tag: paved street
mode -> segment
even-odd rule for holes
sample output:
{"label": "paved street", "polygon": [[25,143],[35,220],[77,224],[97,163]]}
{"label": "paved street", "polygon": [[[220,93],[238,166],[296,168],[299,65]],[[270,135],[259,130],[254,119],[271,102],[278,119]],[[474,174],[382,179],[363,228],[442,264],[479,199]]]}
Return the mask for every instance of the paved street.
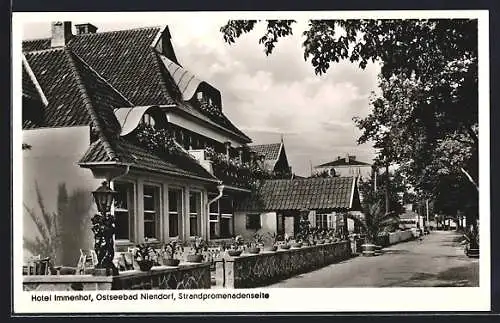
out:
{"label": "paved street", "polygon": [[389,287],[474,286],[479,286],[479,260],[466,257],[462,247],[458,242],[461,236],[453,231],[435,231],[424,237],[423,241],[412,241],[398,244],[385,248],[382,255],[374,257],[364,257],[360,256],[282,281],[269,286],[290,288],[305,287],[317,288],[340,287]]}

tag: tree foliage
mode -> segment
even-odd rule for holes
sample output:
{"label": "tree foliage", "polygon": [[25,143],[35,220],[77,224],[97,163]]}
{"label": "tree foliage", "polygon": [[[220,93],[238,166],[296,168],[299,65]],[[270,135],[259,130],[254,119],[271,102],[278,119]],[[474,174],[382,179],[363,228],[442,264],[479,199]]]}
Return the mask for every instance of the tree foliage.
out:
{"label": "tree foliage", "polygon": [[43,257],[50,257],[53,262],[65,265],[74,265],[78,259],[79,255],[78,250],[81,248],[87,234],[85,228],[90,229],[88,214],[92,201],[89,193],[81,189],[77,189],[68,194],[66,187],[64,183],[58,184],[57,205],[57,212],[51,212],[47,211],[41,192],[37,183],[35,183],[35,188],[37,196],[37,201],[40,212],[37,212],[25,205],[25,209],[35,225],[37,233],[31,237],[24,237],[24,248],[34,255],[40,255]]}
{"label": "tree foliage", "polygon": [[[451,176],[459,183],[463,178],[478,191],[478,86],[477,19],[440,19],[362,20],[309,20],[307,29],[303,33],[304,59],[309,59],[317,75],[326,73],[331,65],[342,60],[347,60],[364,69],[370,61],[381,64],[379,79],[380,94],[372,97],[370,114],[364,118],[354,118],[355,123],[363,132],[357,143],[373,142],[379,152],[375,164],[381,166],[395,163],[399,164],[408,181],[420,192],[428,196],[438,195],[438,189],[444,189],[441,181]],[[250,32],[258,21],[230,21],[221,29],[227,42],[231,43],[244,32]],[[291,21],[267,21],[266,34],[270,29],[275,31],[276,39],[291,34]],[[272,47],[264,44],[266,54],[272,53],[274,42]],[[276,26],[281,26],[281,33]],[[228,32],[232,37],[226,38]]]}

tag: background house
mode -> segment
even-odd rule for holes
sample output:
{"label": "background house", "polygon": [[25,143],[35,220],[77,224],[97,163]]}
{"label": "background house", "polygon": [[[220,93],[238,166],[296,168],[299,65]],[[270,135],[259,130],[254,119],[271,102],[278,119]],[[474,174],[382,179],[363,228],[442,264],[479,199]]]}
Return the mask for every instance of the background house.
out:
{"label": "background house", "polygon": [[370,178],[372,170],[371,165],[368,163],[357,160],[355,156],[346,154],[345,156],[338,156],[336,160],[325,163],[314,167],[317,172],[321,172],[328,171],[332,173],[332,175],[339,176],[356,176],[362,179]]}
{"label": "background house", "polygon": [[287,157],[283,140],[278,143],[266,144],[253,145],[249,145],[250,150],[263,159],[264,166],[267,170],[275,173],[284,177],[291,176],[292,170]]}
{"label": "background house", "polygon": [[[311,226],[322,228],[336,228],[339,218],[343,218],[345,213],[360,210],[359,194],[355,177],[335,177],[333,178],[312,178],[269,180],[264,181],[257,192],[240,202],[236,207],[235,217],[236,221],[235,226],[237,232],[247,238],[257,233],[276,233],[281,235],[286,234],[293,236],[298,232],[300,217],[306,215]],[[354,229],[352,223],[350,229]]]}

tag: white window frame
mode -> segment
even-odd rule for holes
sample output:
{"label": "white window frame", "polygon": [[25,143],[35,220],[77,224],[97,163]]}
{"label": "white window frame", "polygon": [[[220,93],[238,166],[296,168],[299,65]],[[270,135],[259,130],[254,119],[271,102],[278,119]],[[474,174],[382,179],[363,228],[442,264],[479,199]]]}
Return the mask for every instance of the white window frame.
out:
{"label": "white window frame", "polygon": [[[188,216],[189,222],[188,220],[189,230],[189,236],[193,238],[194,237],[201,236],[202,234],[202,224],[201,224],[203,213],[202,215],[203,205],[203,198],[202,191],[198,189],[190,189],[189,192],[189,203]],[[198,211],[200,212],[196,213],[191,212],[191,193],[195,193],[198,194],[199,198],[199,203],[198,207],[199,207]],[[197,231],[198,231],[196,235],[193,235],[191,231],[191,214],[195,214],[197,219],[196,223],[197,227]]]}
{"label": "white window frame", "polygon": [[[146,210],[144,200],[146,198],[145,189],[147,187],[152,187],[155,189],[155,193],[157,194],[155,202],[155,208],[158,208],[154,211],[155,217],[153,221],[155,224],[155,231],[156,237],[147,237],[148,242],[157,242],[162,240],[162,230],[161,230],[163,222],[162,220],[163,216],[162,207],[163,203],[162,196],[162,185],[157,183],[151,182],[144,182],[143,185],[143,191],[142,189],[143,195],[142,197],[143,201],[143,208],[142,213],[143,211],[142,225],[144,226],[146,222],[145,216],[146,212],[151,212],[151,210]],[[142,238],[146,238],[145,233],[145,228],[143,231],[144,237]]]}
{"label": "white window frame", "polygon": [[[114,235],[114,240],[117,245],[124,244],[129,244],[134,242],[137,237],[135,237],[136,231],[136,211],[137,207],[136,202],[137,189],[136,182],[132,180],[120,179],[121,180],[111,181],[110,186],[111,189],[115,190],[115,184],[129,185],[132,191],[127,193],[127,209],[129,222],[128,227],[128,239],[118,239]],[[111,214],[116,217],[116,212],[124,212],[125,209],[118,209],[115,207],[115,203],[112,203],[111,210]]]}
{"label": "white window frame", "polygon": [[[167,191],[167,195],[168,201],[167,210],[166,214],[167,214],[168,227],[167,238],[172,239],[181,238],[184,224],[183,223],[183,210],[185,205],[184,196],[184,188],[177,186],[173,186],[169,185]],[[177,203],[177,211],[170,211],[170,198],[169,194],[171,191],[179,194],[178,199],[180,202],[180,207]],[[171,236],[170,233],[171,228],[170,223],[170,215],[173,214],[177,215],[177,236]]]}

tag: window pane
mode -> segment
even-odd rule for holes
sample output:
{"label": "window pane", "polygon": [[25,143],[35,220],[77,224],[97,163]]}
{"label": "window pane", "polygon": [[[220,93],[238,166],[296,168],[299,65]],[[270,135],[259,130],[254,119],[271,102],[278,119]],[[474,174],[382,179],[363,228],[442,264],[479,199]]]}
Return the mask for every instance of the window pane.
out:
{"label": "window pane", "polygon": [[[216,214],[219,212],[218,207],[219,200],[218,202],[218,200],[210,204],[210,211],[208,212]],[[210,200],[214,199],[217,195],[210,194],[208,197],[209,199]]]}
{"label": "window pane", "polygon": [[115,198],[114,203],[114,207],[118,209],[121,209],[128,210],[128,193],[129,195],[128,185],[124,183],[114,183],[114,190],[118,193]]}
{"label": "window pane", "polygon": [[145,237],[152,238],[153,238],[157,237],[156,232],[156,223],[154,222],[145,222],[144,225],[144,233]]}
{"label": "window pane", "polygon": [[221,218],[221,238],[227,238],[232,236],[232,218]]}
{"label": "window pane", "polygon": [[216,238],[217,236],[217,223],[213,222],[211,222],[210,225],[210,238]]}
{"label": "window pane", "polygon": [[170,190],[168,194],[169,198],[169,211],[172,212],[178,212],[178,208],[180,207],[179,199],[180,195],[180,192],[175,190]]}
{"label": "window pane", "polygon": [[190,236],[195,236],[199,235],[200,231],[201,211],[201,193],[199,192],[190,192],[190,201],[189,208],[190,212],[189,216],[190,228]]}
{"label": "window pane", "polygon": [[117,193],[114,203],[115,227],[115,239],[121,239],[132,240],[130,235],[133,210],[132,204],[133,184],[127,183],[113,182],[113,188]]}
{"label": "window pane", "polygon": [[190,213],[198,213],[200,209],[201,195],[199,192],[190,192],[190,206],[189,204]]}
{"label": "window pane", "polygon": [[144,185],[144,194],[143,198],[144,204],[144,238],[160,238],[157,231],[157,227],[159,224],[158,213],[159,215],[159,187]]}
{"label": "window pane", "polygon": [[156,203],[155,199],[157,198],[157,194],[156,192],[157,188],[155,187],[148,186],[144,186],[144,210],[153,211],[156,209]]}
{"label": "window pane", "polygon": [[174,237],[178,236],[178,226],[179,224],[178,219],[178,215],[176,214],[169,214],[169,235],[170,237]]}
{"label": "window pane", "polygon": [[231,214],[233,213],[232,200],[228,197],[223,197],[219,200],[220,202],[220,209],[221,213],[226,214]]}
{"label": "window pane", "polygon": [[196,236],[198,235],[198,231],[197,218],[196,216],[190,216],[190,235],[192,236]]}
{"label": "window pane", "polygon": [[179,220],[182,213],[182,190],[176,189],[172,189],[174,190],[169,190],[168,194],[169,198],[169,237],[175,237],[179,235],[179,226],[180,222]]}
{"label": "window pane", "polygon": [[129,213],[127,212],[115,212],[115,238],[118,239],[129,239]]}

